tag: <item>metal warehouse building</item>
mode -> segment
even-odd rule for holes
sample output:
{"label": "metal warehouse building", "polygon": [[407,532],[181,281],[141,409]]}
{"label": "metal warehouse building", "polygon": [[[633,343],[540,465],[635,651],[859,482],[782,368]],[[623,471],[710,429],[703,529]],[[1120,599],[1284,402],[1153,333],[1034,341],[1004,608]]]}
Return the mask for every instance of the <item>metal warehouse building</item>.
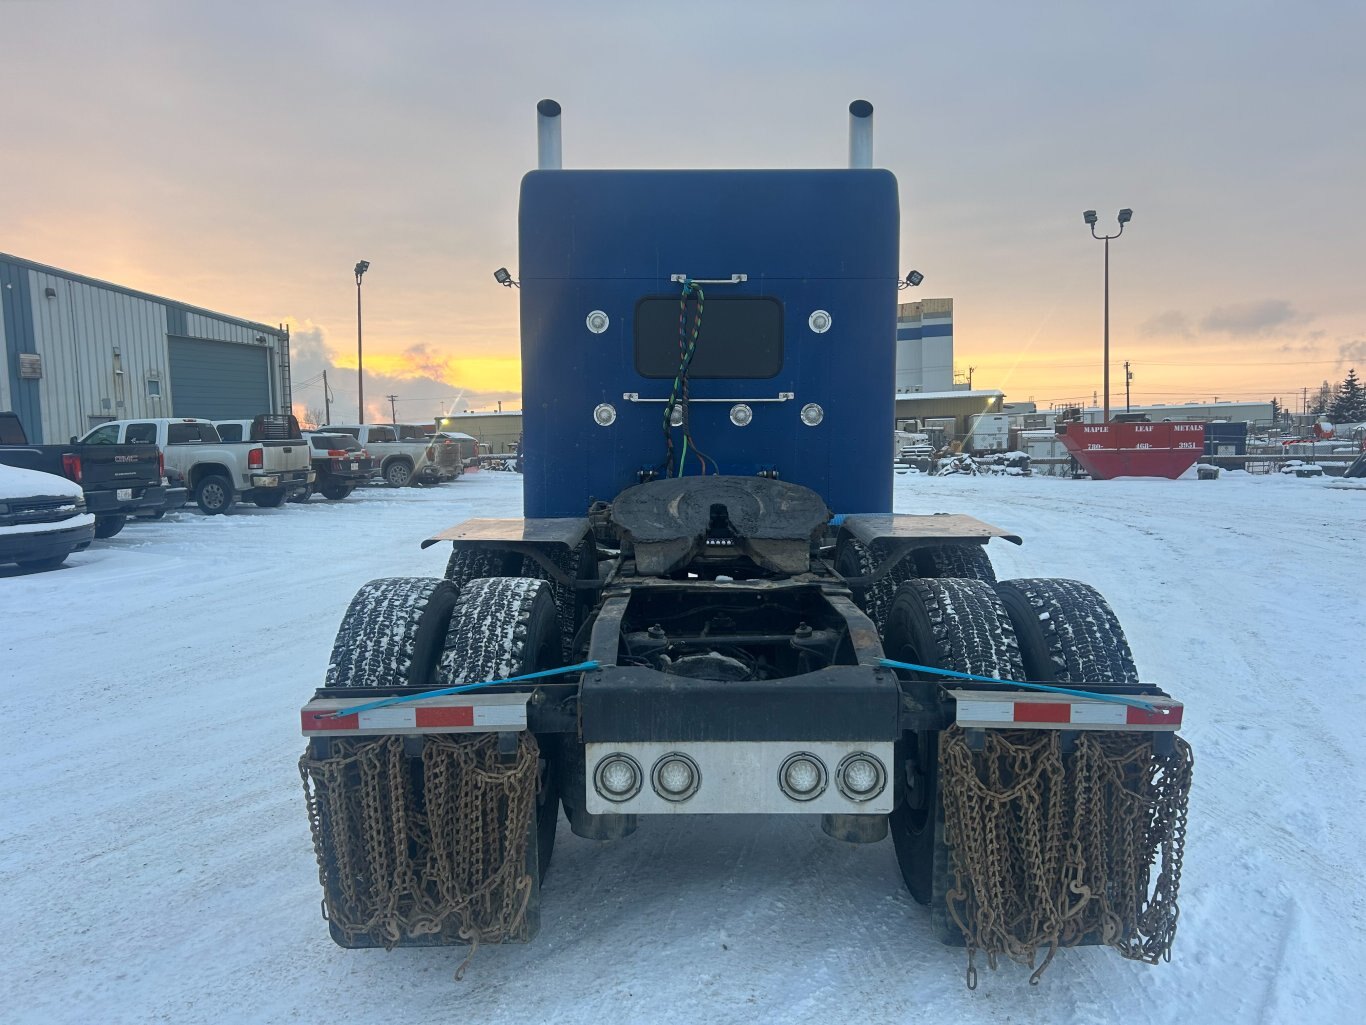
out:
{"label": "metal warehouse building", "polygon": [[215,419],[249,418],[264,412],[290,411],[289,331],[209,311],[0,253],[0,407],[18,413],[32,442],[59,442],[105,420],[141,417],[193,416]]}

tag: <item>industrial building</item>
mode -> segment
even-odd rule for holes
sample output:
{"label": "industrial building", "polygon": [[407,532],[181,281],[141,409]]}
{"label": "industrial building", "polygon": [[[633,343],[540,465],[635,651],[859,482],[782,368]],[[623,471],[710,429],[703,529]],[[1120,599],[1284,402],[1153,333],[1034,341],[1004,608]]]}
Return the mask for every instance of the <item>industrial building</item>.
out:
{"label": "industrial building", "polygon": [[522,435],[522,411],[499,411],[495,412],[472,412],[448,414],[437,418],[436,423],[437,429],[463,433],[475,438],[480,444],[482,451],[497,455],[515,452]]}
{"label": "industrial building", "polygon": [[897,394],[895,402],[895,418],[898,426],[910,421],[916,421],[925,426],[937,426],[944,430],[948,441],[960,440],[967,436],[973,416],[1001,412],[1004,395],[1002,391],[993,389],[959,390],[910,394]]}
{"label": "industrial building", "polygon": [[0,253],[0,408],[16,411],[34,443],[62,441],[108,419],[181,416],[227,419],[252,417],[265,412],[290,412],[289,330],[229,316]]}
{"label": "industrial building", "polygon": [[946,392],[954,388],[952,312],[954,301],[950,298],[934,298],[898,305],[896,327],[895,388],[897,393]]}

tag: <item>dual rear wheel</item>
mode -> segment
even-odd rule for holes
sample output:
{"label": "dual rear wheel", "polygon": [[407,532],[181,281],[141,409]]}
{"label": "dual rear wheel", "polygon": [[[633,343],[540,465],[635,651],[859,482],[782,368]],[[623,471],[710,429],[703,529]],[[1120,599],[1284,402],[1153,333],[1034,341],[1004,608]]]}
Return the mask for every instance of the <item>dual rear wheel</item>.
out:
{"label": "dual rear wheel", "polygon": [[[526,577],[488,577],[470,580],[460,587],[448,580],[421,578],[391,578],[372,581],[359,590],[342,619],[324,683],[328,688],[440,688],[522,675],[560,665],[560,633],[555,602],[547,581]],[[527,873],[532,877],[533,903],[552,856],[559,811],[559,792],[555,737],[537,738],[540,750],[535,811],[529,824]]]}
{"label": "dual rear wheel", "polygon": [[[885,656],[895,661],[1006,680],[1078,685],[1090,683],[1139,683],[1128,643],[1110,606],[1094,588],[1076,581],[1044,578],[993,582],[968,579],[911,579],[900,585],[888,608],[882,633]],[[905,734],[898,753],[904,772],[902,793],[889,822],[902,877],[916,901],[930,905],[940,938],[953,938],[944,910],[950,875],[939,781],[937,732]],[[896,670],[903,679],[944,680],[924,671]]]}

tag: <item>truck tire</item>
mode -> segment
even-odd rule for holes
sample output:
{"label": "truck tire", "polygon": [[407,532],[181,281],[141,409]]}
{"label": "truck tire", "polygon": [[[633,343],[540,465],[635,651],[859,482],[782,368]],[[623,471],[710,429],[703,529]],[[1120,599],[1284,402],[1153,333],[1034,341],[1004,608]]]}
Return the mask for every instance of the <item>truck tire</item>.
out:
{"label": "truck tire", "polygon": [[[896,563],[883,578],[868,585],[852,587],[854,598],[880,632],[900,585],[917,574],[912,555]],[[872,576],[892,555],[892,549],[883,541],[874,541],[870,547],[855,538],[846,536],[837,547],[835,569],[843,577]]]}
{"label": "truck tire", "polygon": [[194,494],[195,501],[201,511],[207,515],[228,514],[236,506],[237,497],[231,482],[226,476],[211,474],[202,478],[196,486]]}
{"label": "truck tire", "polygon": [[[526,577],[493,577],[470,580],[460,591],[449,620],[444,647],[436,673],[437,685],[446,687],[516,676],[560,665],[561,646],[559,625],[553,593],[547,581]],[[540,745],[546,764],[539,789],[535,825],[540,874],[544,874],[550,864],[559,812],[557,746],[550,737]]]}
{"label": "truck tire", "polygon": [[918,576],[932,578],[955,578],[979,580],[994,583],[996,576],[985,546],[975,543],[957,543],[931,546],[915,550],[913,556]]}
{"label": "truck tire", "polygon": [[354,489],[353,486],[337,484],[325,484],[319,490],[325,499],[332,501],[339,501],[348,497]]}
{"label": "truck tire", "polygon": [[[1014,628],[993,588],[986,582],[960,579],[913,579],[901,585],[892,603],[882,635],[885,656],[893,660],[1002,679],[1021,680],[1024,670]],[[949,880],[938,772],[938,733],[907,734],[898,750],[898,764],[906,766],[908,783],[888,821],[901,873],[915,901],[943,910]],[[902,678],[943,679],[930,675],[897,670]],[[946,939],[942,921],[935,926]]]}
{"label": "truck tire", "polygon": [[447,581],[429,578],[384,578],[365,583],[352,600],[339,627],[325,679],[326,687],[412,687],[430,684],[440,655],[457,592]]}
{"label": "truck tire", "polygon": [[413,464],[404,458],[395,458],[385,465],[383,472],[385,480],[390,487],[401,488],[411,483],[413,476]]}
{"label": "truck tire", "polygon": [[[550,584],[555,602],[561,631],[562,655],[568,662],[573,660],[573,647],[578,628],[595,602],[597,593],[567,586],[551,578],[546,568],[531,558],[523,558],[520,575],[544,579]],[[596,546],[586,539],[573,549],[558,546],[546,549],[545,554],[549,556],[560,570],[572,580],[593,580],[597,578]]]}
{"label": "truck tire", "polygon": [[251,499],[255,505],[261,508],[278,508],[283,505],[288,495],[284,490],[270,490],[272,491],[256,492]]}
{"label": "truck tire", "polygon": [[458,591],[472,580],[493,577],[521,576],[522,558],[521,554],[488,547],[461,547],[457,542],[446,565],[445,577]]}
{"label": "truck tire", "polygon": [[97,515],[95,519],[94,534],[95,538],[106,539],[116,535],[126,526],[127,516],[119,514],[111,514],[107,515]]}
{"label": "truck tire", "polygon": [[1019,640],[1027,680],[1077,684],[1096,683],[1139,683],[1139,677],[1128,642],[1115,614],[1100,593],[1085,583],[1066,579],[1036,578],[1003,581],[994,586],[1013,624]]}

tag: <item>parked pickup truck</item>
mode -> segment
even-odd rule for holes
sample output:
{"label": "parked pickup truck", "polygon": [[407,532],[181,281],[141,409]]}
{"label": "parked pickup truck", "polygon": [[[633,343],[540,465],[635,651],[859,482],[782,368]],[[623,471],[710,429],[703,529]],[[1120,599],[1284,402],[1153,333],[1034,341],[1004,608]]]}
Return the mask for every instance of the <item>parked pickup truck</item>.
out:
{"label": "parked pickup truck", "polygon": [[166,465],[183,473],[187,485],[201,511],[210,515],[230,512],[241,498],[263,507],[279,507],[292,492],[307,488],[313,478],[306,444],[302,441],[273,448],[260,441],[223,442],[211,420],[192,418],[152,418],[135,420],[111,421],[96,430],[114,429],[119,440],[149,441],[161,449]]}
{"label": "parked pickup truck", "polygon": [[311,449],[312,463],[316,476],[312,489],[332,501],[344,500],[358,486],[366,482],[377,472],[374,461],[356,439],[345,433],[308,432],[307,438]]}
{"label": "parked pickup truck", "polygon": [[14,562],[22,569],[37,571],[54,568],[64,562],[70,552],[86,548],[94,535],[95,518],[88,513],[81,487],[66,477],[0,464],[0,564]]}
{"label": "parked pickup truck", "polygon": [[109,431],[104,424],[88,433],[84,439],[66,444],[46,445],[29,444],[23,424],[13,412],[0,412],[0,463],[64,477],[81,486],[85,497],[86,510],[95,516],[95,538],[110,538],[122,529],[128,516],[144,509],[161,507],[165,504],[164,472],[160,453],[154,444],[121,443],[116,431]]}
{"label": "parked pickup truck", "polygon": [[379,464],[381,475],[391,487],[401,487],[412,484],[434,484],[448,478],[439,463],[437,449],[426,436],[400,438],[398,428],[411,425],[329,425],[319,428],[319,433],[344,433],[356,438]]}
{"label": "parked pickup truck", "polygon": [[[295,417],[287,414],[268,414],[260,414],[253,419],[213,421],[223,442],[249,441],[264,447],[266,465],[279,471],[283,488],[290,499],[307,499],[316,476],[308,443]],[[258,506],[273,507],[279,505],[280,500],[269,495],[264,502],[259,500],[262,496],[253,499]]]}
{"label": "parked pickup truck", "polygon": [[463,472],[460,448],[449,435],[433,433],[432,424],[397,423],[393,425],[398,433],[399,441],[425,442],[428,446],[427,459],[436,464],[440,481],[451,481],[460,477]]}

